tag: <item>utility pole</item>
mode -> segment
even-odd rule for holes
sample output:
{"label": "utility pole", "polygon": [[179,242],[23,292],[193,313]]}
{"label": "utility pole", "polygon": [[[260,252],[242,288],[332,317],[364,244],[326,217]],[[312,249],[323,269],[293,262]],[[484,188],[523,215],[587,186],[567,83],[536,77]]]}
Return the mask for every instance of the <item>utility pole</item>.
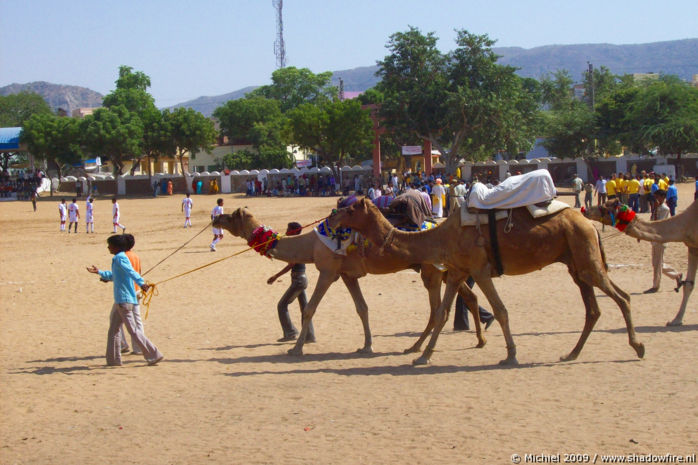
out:
{"label": "utility pole", "polygon": [[589,82],[590,88],[590,104],[592,112],[594,111],[595,107],[595,92],[594,85],[593,68],[593,64],[587,61],[588,65]]}

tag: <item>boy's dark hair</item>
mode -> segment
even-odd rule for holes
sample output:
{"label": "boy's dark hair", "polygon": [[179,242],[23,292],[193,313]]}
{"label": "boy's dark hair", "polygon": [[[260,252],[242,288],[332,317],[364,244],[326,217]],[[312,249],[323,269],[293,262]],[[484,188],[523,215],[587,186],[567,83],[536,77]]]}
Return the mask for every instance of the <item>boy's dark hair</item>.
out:
{"label": "boy's dark hair", "polygon": [[662,189],[657,189],[659,190],[655,191],[655,196],[659,196],[666,197],[667,193],[666,191]]}
{"label": "boy's dark hair", "polygon": [[128,251],[132,249],[135,245],[135,237],[131,234],[122,234],[126,239],[127,247],[124,251]]}
{"label": "boy's dark hair", "polygon": [[107,239],[107,243],[121,252],[125,251],[129,249],[129,243],[127,238],[125,234],[116,234],[111,236]]}
{"label": "boy's dark hair", "polygon": [[220,199],[217,199],[217,205],[221,205],[223,203],[223,199],[222,198],[218,198]]}
{"label": "boy's dark hair", "polygon": [[287,226],[287,235],[299,235],[302,230],[302,226],[300,223],[296,222],[289,222]]}

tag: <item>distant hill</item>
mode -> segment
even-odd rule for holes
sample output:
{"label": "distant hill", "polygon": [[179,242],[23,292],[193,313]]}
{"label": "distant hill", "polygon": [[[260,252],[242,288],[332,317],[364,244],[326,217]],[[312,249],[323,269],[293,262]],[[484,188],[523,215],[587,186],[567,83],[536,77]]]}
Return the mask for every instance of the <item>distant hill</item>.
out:
{"label": "distant hill", "polygon": [[41,95],[47,102],[54,112],[61,108],[71,115],[73,110],[83,107],[100,107],[103,99],[103,95],[87,88],[76,86],[54,84],[42,81],[23,84],[13,84],[6,86],[0,88],[0,95],[4,96],[26,92],[32,92]]}
{"label": "distant hill", "polygon": [[[566,68],[574,80],[581,81],[582,73],[588,69],[588,61],[598,68],[604,66],[617,75],[649,72],[676,75],[685,80],[691,80],[693,75],[698,73],[698,39],[683,40],[627,45],[597,44],[565,45],[551,45],[527,49],[516,47],[501,47],[492,49],[500,56],[499,63],[519,68],[517,74],[523,77],[539,78]],[[375,65],[333,72],[332,84],[338,87],[340,77],[343,81],[345,91],[363,91],[376,85],[379,79],[375,74],[379,67]],[[240,98],[255,87],[251,87],[220,96],[204,97],[177,105],[193,108],[208,116],[216,108],[232,98]]]}
{"label": "distant hill", "polygon": [[[626,45],[598,44],[564,45],[550,45],[527,49],[516,47],[493,48],[496,54],[500,55],[499,63],[519,68],[517,74],[524,77],[540,78],[566,68],[574,79],[580,82],[583,73],[591,62],[596,68],[604,66],[617,75],[649,72],[676,75],[685,80],[690,80],[694,74],[698,74],[698,39],[683,40]],[[82,87],[50,84],[45,82],[35,82],[27,84],[14,84],[0,88],[0,95],[14,94],[26,90],[41,94],[53,109],[62,108],[71,112],[75,108],[100,106],[103,95]],[[379,79],[375,74],[378,68],[374,65],[333,72],[332,82],[336,87],[342,78],[345,91],[363,91],[375,86]],[[192,108],[210,117],[215,109],[229,100],[239,99],[257,87],[252,86],[217,96],[204,96],[175,105],[169,108],[186,107]]]}

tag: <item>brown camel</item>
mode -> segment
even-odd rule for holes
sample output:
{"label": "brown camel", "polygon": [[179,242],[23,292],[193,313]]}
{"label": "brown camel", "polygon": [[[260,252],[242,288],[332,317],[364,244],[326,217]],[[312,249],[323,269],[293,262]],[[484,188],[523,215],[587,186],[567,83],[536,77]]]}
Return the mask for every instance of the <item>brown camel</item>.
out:
{"label": "brown camel", "polygon": [[[511,221],[499,221],[496,225],[504,274],[511,275],[523,274],[538,270],[554,262],[565,263],[571,276],[580,289],[586,310],[585,324],[579,340],[570,354],[562,358],[563,361],[576,359],[600,315],[593,287],[598,287],[619,305],[625,320],[630,343],[639,357],[644,357],[644,346],[637,341],[631,317],[628,295],[614,284],[608,276],[604,257],[597,232],[592,223],[575,210],[567,209],[535,220],[524,207],[511,210]],[[331,226],[341,225],[360,232],[391,255],[402,256],[406,262],[431,263],[443,263],[448,269],[446,290],[434,317],[436,324],[431,338],[422,356],[415,360],[415,365],[428,363],[440,332],[448,317],[448,311],[455,295],[456,284],[469,275],[473,277],[488,299],[502,328],[507,345],[508,357],[500,363],[517,363],[515,346],[508,323],[508,314],[493,285],[492,278],[494,271],[486,225],[462,227],[459,215],[451,215],[436,228],[420,232],[403,232],[395,229],[386,221],[372,202],[362,199],[353,205],[338,210],[330,219]]]}
{"label": "brown camel", "polygon": [[[696,271],[698,267],[698,201],[694,201],[686,210],[672,217],[659,221],[645,221],[636,216],[625,226],[624,233],[639,240],[659,242],[683,242],[688,248],[688,269],[686,279],[681,283],[684,287],[682,300],[679,311],[672,321],[667,322],[667,326],[679,326],[683,324],[683,319],[689,298],[695,286]],[[616,225],[614,219],[618,217],[618,212],[622,206],[616,198],[602,205],[583,211],[586,217],[608,225]]]}
{"label": "brown camel", "polygon": [[[379,253],[374,245],[363,247],[363,253],[353,252],[346,255],[336,254],[320,241],[316,233],[312,231],[302,235],[281,237],[275,247],[269,251],[269,256],[290,263],[314,263],[320,274],[316,285],[303,313],[303,325],[295,345],[288,353],[302,356],[304,343],[310,321],[322,298],[333,282],[341,277],[352,297],[358,314],[363,324],[365,338],[364,345],[358,352],[365,353],[372,353],[372,339],[368,319],[368,307],[362,295],[357,279],[369,274],[387,274],[410,268],[420,272],[424,286],[428,290],[430,306],[432,310],[427,326],[415,344],[406,350],[405,353],[418,351],[434,325],[433,314],[441,302],[440,294],[444,273],[431,264],[421,265],[415,262],[403,260],[401,256]],[[213,225],[224,228],[234,235],[250,241],[254,230],[263,225],[246,208],[239,208],[231,214],[220,215],[214,220]],[[478,341],[477,347],[484,347],[486,341],[482,333],[481,323],[479,319],[477,298],[468,286],[462,283],[458,286],[458,291],[473,315]]]}

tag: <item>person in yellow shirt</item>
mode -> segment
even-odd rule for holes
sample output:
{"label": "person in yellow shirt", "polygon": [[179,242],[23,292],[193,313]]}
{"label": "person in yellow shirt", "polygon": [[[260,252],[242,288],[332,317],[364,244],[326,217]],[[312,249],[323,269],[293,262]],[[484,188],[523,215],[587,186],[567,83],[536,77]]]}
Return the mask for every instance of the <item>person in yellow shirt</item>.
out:
{"label": "person in yellow shirt", "polygon": [[622,204],[628,204],[627,190],[627,175],[622,175],[624,174],[619,173],[616,179],[616,195],[620,200]]}
{"label": "person in yellow shirt", "polygon": [[668,179],[665,174],[664,176],[658,176],[657,179],[657,183],[659,187],[659,189],[666,191],[668,187]]}
{"label": "person in yellow shirt", "polygon": [[635,213],[638,213],[640,209],[639,202],[640,182],[638,178],[633,178],[627,181],[626,187],[627,193],[629,200],[629,205]]}
{"label": "person in yellow shirt", "polygon": [[607,199],[609,200],[613,199],[617,197],[616,178],[616,177],[615,173],[612,173],[611,177],[606,183]]}

